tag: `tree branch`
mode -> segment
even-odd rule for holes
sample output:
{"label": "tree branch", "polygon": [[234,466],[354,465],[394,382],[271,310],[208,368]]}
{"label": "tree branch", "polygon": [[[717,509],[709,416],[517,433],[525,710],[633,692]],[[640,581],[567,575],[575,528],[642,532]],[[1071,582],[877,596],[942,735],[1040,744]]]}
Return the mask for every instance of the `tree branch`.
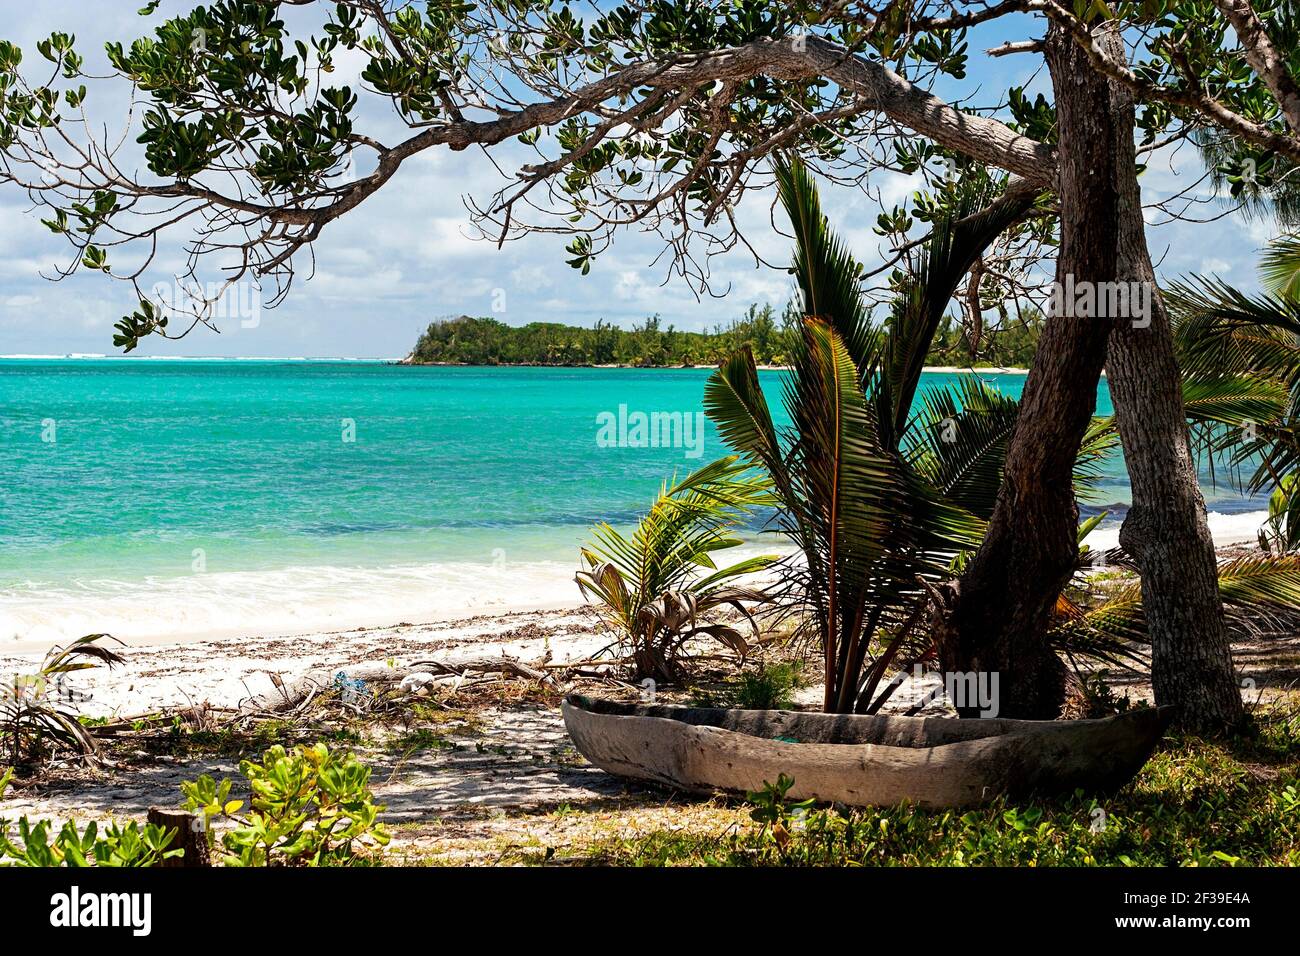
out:
{"label": "tree branch", "polygon": [[1279,105],[1288,125],[1293,132],[1300,133],[1300,89],[1288,70],[1285,59],[1277,50],[1248,0],[1214,0],[1216,6],[1232,24],[1250,66],[1268,87]]}

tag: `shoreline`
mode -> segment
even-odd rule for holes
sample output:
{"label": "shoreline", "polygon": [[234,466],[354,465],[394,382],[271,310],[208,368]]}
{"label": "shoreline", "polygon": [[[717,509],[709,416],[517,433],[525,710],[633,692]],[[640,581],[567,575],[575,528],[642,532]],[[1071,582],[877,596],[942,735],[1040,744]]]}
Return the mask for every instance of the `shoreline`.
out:
{"label": "shoreline", "polygon": [[[546,660],[555,664],[589,660],[611,645],[614,637],[605,631],[593,608],[578,598],[560,599],[550,606],[467,608],[438,619],[412,618],[395,609],[377,622],[349,621],[348,626],[304,630],[290,634],[253,633],[247,628],[218,636],[191,636],[181,639],[135,639],[111,648],[124,656],[126,662],[113,668],[95,668],[78,673],[67,681],[74,695],[82,695],[78,710],[89,717],[117,717],[206,703],[216,707],[238,707],[242,701],[273,692],[278,680],[286,684],[318,670],[346,674],[353,667],[386,663],[399,668],[434,659],[451,665],[507,655],[523,662]],[[48,648],[15,642],[0,646],[0,672],[17,675],[34,671]],[[1217,519],[1211,524],[1221,561],[1234,556],[1234,549],[1255,539]],[[1097,548],[1112,547],[1117,527],[1091,534],[1086,542]]]}
{"label": "shoreline", "polygon": [[[546,614],[556,612],[574,612],[584,606],[580,597],[562,598],[557,594],[554,599],[489,602],[477,607],[472,606],[413,614],[397,612],[372,611],[341,620],[297,627],[268,625],[265,629],[256,629],[244,624],[174,632],[169,634],[136,634],[107,632],[131,648],[162,649],[231,641],[317,641],[337,634],[397,628],[437,626],[484,618],[500,618],[518,614]],[[69,639],[61,636],[57,638],[14,639],[0,644],[0,661],[8,655],[43,655],[52,647]]]}
{"label": "shoreline", "polygon": [[[545,368],[568,369],[632,369],[650,371],[713,369],[713,365],[674,364],[649,366],[613,363],[502,363],[484,364],[449,362],[415,361],[409,355],[403,358],[376,356],[368,357],[346,356],[202,356],[74,354],[16,354],[0,355],[0,361],[101,361],[148,362],[256,362],[265,363],[288,362],[304,364],[321,363],[345,363],[419,367],[454,368]],[[1010,366],[923,366],[923,372],[939,374],[993,374],[1028,375],[1028,367]],[[758,371],[788,371],[791,367],[787,365],[757,364]]]}
{"label": "shoreline", "polygon": [[[526,613],[574,612],[584,604],[567,562],[520,563],[500,570],[477,564],[408,567],[403,565],[368,569],[362,578],[338,568],[303,568],[288,572],[225,572],[138,583],[112,582],[117,593],[110,595],[85,589],[60,588],[23,603],[11,599],[0,610],[0,655],[36,656],[87,633],[109,633],[134,648],[182,647],[210,642],[280,640],[312,644],[331,634],[385,628],[440,625],[461,620]],[[1267,512],[1256,510],[1237,512],[1210,512],[1208,523],[1217,548],[1254,544]],[[1113,514],[1083,542],[1096,550],[1117,547],[1121,517]],[[743,553],[790,553],[788,542],[749,543]]]}
{"label": "shoreline", "polygon": [[[486,364],[432,361],[417,361],[408,356],[399,360],[381,360],[385,364],[408,367],[453,368],[518,368],[597,369],[652,371],[675,371],[699,369],[715,369],[714,365],[674,364],[650,366],[612,363],[543,363],[509,362]],[[1027,367],[1004,366],[923,366],[923,372],[937,374],[992,374],[1027,375],[1029,371]],[[791,365],[755,364],[757,371],[790,371]]]}

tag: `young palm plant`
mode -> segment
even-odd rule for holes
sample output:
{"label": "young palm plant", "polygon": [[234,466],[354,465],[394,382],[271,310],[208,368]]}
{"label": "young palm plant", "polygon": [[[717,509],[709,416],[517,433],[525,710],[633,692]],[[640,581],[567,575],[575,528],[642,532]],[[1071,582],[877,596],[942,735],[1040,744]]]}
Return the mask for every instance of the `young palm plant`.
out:
{"label": "young palm plant", "polygon": [[682,677],[682,658],[692,640],[709,637],[743,656],[748,649],[742,630],[718,618],[728,608],[745,616],[755,634],[758,630],[750,609],[769,600],[766,590],[740,581],[767,568],[777,559],[772,555],[756,556],[718,569],[713,556],[744,543],[735,530],[760,509],[774,504],[767,480],[732,455],[702,467],[679,482],[665,482],[653,504],[629,536],[603,522],[592,531],[594,540],[580,551],[584,567],[575,577],[583,596],[595,599],[600,613],[630,654],[633,678],[675,683]]}
{"label": "young palm plant", "polygon": [[[958,193],[949,221],[938,221],[927,243],[897,282],[898,294],[885,324],[872,326],[858,287],[859,268],[829,227],[808,172],[796,162],[778,167],[779,194],[797,234],[794,267],[806,322],[782,392],[791,427],[776,429],[751,356],[743,350],[725,361],[706,386],[705,409],[731,447],[767,473],[780,506],[778,524],[798,546],[803,561],[789,572],[803,596],[806,622],[818,634],[824,654],[826,711],[874,713],[899,684],[881,679],[935,654],[924,618],[934,583],[952,577],[979,541],[1001,485],[1006,455],[1019,405],[973,377],[951,390],[933,390],[916,399],[925,355],[960,278],[980,252],[1025,206],[994,201],[982,188]],[[1146,634],[1139,584],[1086,608],[1062,593],[1050,639],[1067,658],[1083,656],[1126,665],[1141,663]],[[1219,583],[1227,606],[1237,620],[1288,619],[1300,608],[1300,571],[1289,562],[1245,561],[1224,566]],[[1241,376],[1189,375],[1184,392],[1189,418],[1203,427],[1221,427],[1280,413],[1287,391]],[[1098,417],[1086,436],[1075,469],[1076,494],[1085,492],[1119,443],[1113,420]],[[1097,556],[1081,547],[1078,579],[1085,584]],[[1108,563],[1122,567],[1127,557],[1118,548],[1106,554]]]}
{"label": "young palm plant", "polygon": [[110,668],[124,659],[100,643],[108,634],[92,634],[80,638],[66,646],[51,648],[36,673],[16,676],[0,705],[0,736],[8,737],[10,763],[17,767],[36,759],[46,741],[71,750],[91,760],[95,759],[98,749],[94,739],[81,723],[75,710],[67,705],[72,694],[63,687],[63,675],[107,663]]}
{"label": "young palm plant", "polygon": [[782,391],[791,426],[778,431],[759,383],[752,354],[743,350],[725,361],[706,385],[705,410],[730,446],[768,475],[780,504],[779,526],[796,544],[803,560],[789,568],[806,608],[805,620],[820,641],[824,657],[825,711],[873,713],[877,689],[888,668],[930,650],[918,631],[933,583],[946,578],[956,555],[977,545],[985,523],[978,514],[945,494],[904,449],[916,420],[911,414],[927,351],[958,282],[987,245],[1029,207],[1029,197],[995,200],[983,186],[960,193],[948,219],[937,221],[931,236],[902,279],[894,306],[882,327],[872,324],[859,287],[860,268],[823,216],[814,182],[802,163],[777,164],[778,193],[797,237],[793,266],[805,320]]}

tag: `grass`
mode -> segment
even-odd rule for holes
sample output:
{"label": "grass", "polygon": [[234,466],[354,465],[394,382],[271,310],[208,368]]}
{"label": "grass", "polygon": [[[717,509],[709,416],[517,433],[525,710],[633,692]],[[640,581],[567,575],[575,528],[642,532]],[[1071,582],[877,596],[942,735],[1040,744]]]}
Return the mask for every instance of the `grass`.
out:
{"label": "grass", "polygon": [[1061,800],[993,804],[973,811],[926,811],[908,806],[888,809],[843,811],[788,803],[775,788],[755,797],[749,818],[715,832],[683,831],[666,828],[630,837],[601,837],[543,855],[521,852],[514,862],[547,863],[558,857],[569,863],[621,866],[843,866],[847,865],[980,866],[1163,866],[1300,865],[1300,716],[1265,721],[1257,738],[1226,743],[1185,736],[1165,741],[1135,781],[1111,797],[1096,799],[1080,794]]}
{"label": "grass", "polygon": [[386,741],[384,748],[389,754],[399,754],[405,757],[417,752],[432,750],[457,750],[460,746],[449,740],[441,733],[429,728],[416,728]]}
{"label": "grass", "polygon": [[764,666],[757,670],[743,673],[740,677],[736,693],[737,706],[743,709],[788,709],[794,705],[794,694],[802,685],[802,666],[798,663],[783,662]]}
{"label": "grass", "polygon": [[792,708],[795,703],[795,692],[804,686],[804,664],[800,661],[779,661],[761,664],[753,669],[745,670],[737,675],[709,688],[695,688],[689,703],[696,706],[767,710]]}

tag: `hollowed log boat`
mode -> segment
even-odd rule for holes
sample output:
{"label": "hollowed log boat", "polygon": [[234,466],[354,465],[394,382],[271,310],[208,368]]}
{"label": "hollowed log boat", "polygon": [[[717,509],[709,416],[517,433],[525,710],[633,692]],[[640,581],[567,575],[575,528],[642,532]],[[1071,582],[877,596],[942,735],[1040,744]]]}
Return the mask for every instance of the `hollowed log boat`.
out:
{"label": "hollowed log boat", "polygon": [[724,709],[623,703],[571,695],[561,704],[565,725],[578,750],[594,765],[612,774],[695,793],[755,791],[784,774],[794,781],[788,797],[864,806],[892,806],[905,801],[924,808],[970,807],[1006,797],[1113,791],[1131,780],[1148,758],[1172,716],[1172,707],[1143,708],[1102,719],[1042,721],[932,717],[840,715],[808,712]]}

